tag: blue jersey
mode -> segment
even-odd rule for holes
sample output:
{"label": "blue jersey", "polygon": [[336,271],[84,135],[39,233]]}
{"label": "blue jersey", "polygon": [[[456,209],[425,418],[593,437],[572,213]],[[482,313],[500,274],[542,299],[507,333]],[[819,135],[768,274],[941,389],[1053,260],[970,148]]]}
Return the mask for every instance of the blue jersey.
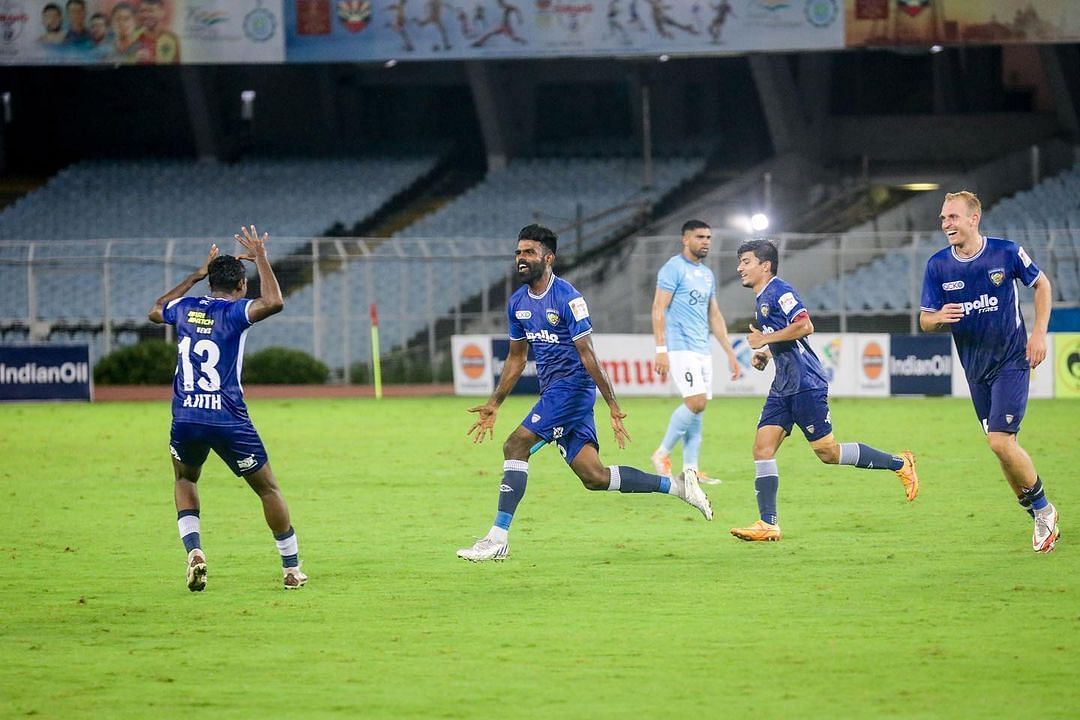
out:
{"label": "blue jersey", "polygon": [[163,311],[164,322],[175,326],[178,340],[178,361],[174,379],[173,418],[177,421],[216,425],[228,425],[250,422],[240,382],[246,333],[251,324],[246,313],[251,300],[231,300],[209,297],[186,297],[171,301]]}
{"label": "blue jersey", "polygon": [[660,270],[657,277],[657,288],[673,293],[671,302],[666,311],[665,342],[670,351],[686,350],[704,354],[709,354],[709,327],[708,314],[710,302],[715,292],[715,283],[712,271],[701,263],[693,263],[680,254],[669,259]]}
{"label": "blue jersey", "polygon": [[583,297],[570,283],[553,275],[546,290],[538,296],[532,294],[528,285],[521,286],[511,297],[508,303],[509,337],[512,341],[527,340],[532,347],[536,360],[538,377],[541,393],[555,382],[586,388],[594,388],[594,383],[581,360],[574,341],[592,332],[588,309]]}
{"label": "blue jersey", "polygon": [[1026,351],[1027,335],[1015,285],[1016,279],[1028,286],[1033,285],[1040,274],[1039,269],[1020,246],[1007,240],[987,236],[979,253],[970,258],[959,258],[950,246],[934,254],[927,263],[921,299],[921,310],[933,312],[939,310],[947,303],[961,303],[965,313],[959,322],[949,325],[962,366],[969,381],[980,382],[991,380],[1003,369],[1027,369]]}
{"label": "blue jersey", "polygon": [[[775,368],[775,377],[770,390],[770,396],[787,396],[808,390],[828,388],[828,382],[819,360],[805,337],[795,341],[775,342],[769,344]],[[777,277],[773,277],[756,297],[755,317],[757,326],[767,335],[788,327],[796,317],[808,312],[793,287]]]}

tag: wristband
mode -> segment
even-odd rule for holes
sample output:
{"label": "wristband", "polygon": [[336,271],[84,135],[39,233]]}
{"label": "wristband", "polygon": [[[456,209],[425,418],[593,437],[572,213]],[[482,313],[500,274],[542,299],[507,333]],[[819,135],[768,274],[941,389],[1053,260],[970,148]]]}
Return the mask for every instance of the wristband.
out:
{"label": "wristband", "polygon": [[657,354],[663,353],[667,353],[668,349],[666,345],[660,345],[656,346],[655,350]]}

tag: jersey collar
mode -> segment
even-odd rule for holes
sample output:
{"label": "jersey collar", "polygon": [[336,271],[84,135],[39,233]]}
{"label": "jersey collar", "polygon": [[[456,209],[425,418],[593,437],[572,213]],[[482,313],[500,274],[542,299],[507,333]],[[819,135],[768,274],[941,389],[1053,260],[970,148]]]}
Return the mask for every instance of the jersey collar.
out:
{"label": "jersey collar", "polygon": [[950,247],[950,251],[953,258],[959,262],[966,263],[971,262],[980,257],[987,247],[987,236],[980,236],[982,244],[977,253],[970,257],[966,258],[960,257],[956,252],[955,247]]}
{"label": "jersey collar", "polygon": [[774,275],[766,284],[759,293],[756,294],[756,298],[759,298],[765,291],[772,282],[778,279],[778,277]]}
{"label": "jersey collar", "polygon": [[537,300],[543,299],[548,293],[552,287],[556,278],[555,274],[552,272],[551,278],[548,285],[543,292],[539,295],[535,295],[531,292],[531,288],[527,287],[527,292],[530,298]]}

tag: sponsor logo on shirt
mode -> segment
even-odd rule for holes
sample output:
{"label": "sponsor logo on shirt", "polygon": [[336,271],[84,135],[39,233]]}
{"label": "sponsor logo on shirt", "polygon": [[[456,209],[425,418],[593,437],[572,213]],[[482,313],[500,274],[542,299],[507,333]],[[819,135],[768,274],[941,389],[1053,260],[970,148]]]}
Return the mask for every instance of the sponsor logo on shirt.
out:
{"label": "sponsor logo on shirt", "polygon": [[559,344],[559,339],[557,335],[545,329],[538,332],[534,332],[526,331],[526,339],[530,342],[541,342],[555,344]]}
{"label": "sponsor logo on shirt", "polygon": [[789,292],[780,296],[778,303],[782,311],[786,314],[790,313],[793,308],[798,304],[798,300],[794,297],[793,293]]}
{"label": "sponsor logo on shirt", "polygon": [[961,280],[953,281],[942,283],[942,289],[946,291],[951,291],[960,290],[964,288],[966,284]]}
{"label": "sponsor logo on shirt", "polygon": [[978,299],[962,303],[965,317],[973,312],[980,314],[999,311],[999,298],[983,293]]}
{"label": "sponsor logo on shirt", "polygon": [[1003,268],[996,268],[989,271],[988,274],[990,280],[995,287],[1001,286],[1005,279],[1005,273]]}
{"label": "sponsor logo on shirt", "polygon": [[575,320],[580,321],[589,317],[589,311],[583,297],[578,297],[570,301],[569,306]]}
{"label": "sponsor logo on shirt", "polygon": [[1025,251],[1022,246],[1018,248],[1018,255],[1023,263],[1024,267],[1031,267],[1032,261]]}
{"label": "sponsor logo on shirt", "polygon": [[527,320],[531,318],[532,314],[530,310],[517,310],[515,313],[515,318],[519,320]]}

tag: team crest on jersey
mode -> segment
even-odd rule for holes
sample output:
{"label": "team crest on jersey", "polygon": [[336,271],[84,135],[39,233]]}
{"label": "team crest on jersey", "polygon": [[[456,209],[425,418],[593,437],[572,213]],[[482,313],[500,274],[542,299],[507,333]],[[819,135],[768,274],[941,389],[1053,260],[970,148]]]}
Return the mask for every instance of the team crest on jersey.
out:
{"label": "team crest on jersey", "polygon": [[815,428],[816,427],[812,424],[806,426],[806,431],[811,434],[814,433]]}
{"label": "team crest on jersey", "polygon": [[1006,414],[1005,417],[1007,423],[1009,424],[1013,423],[1014,415],[1010,414]]}
{"label": "team crest on jersey", "polygon": [[1005,273],[1003,268],[997,268],[989,271],[988,274],[990,280],[995,287],[999,286],[1005,281]]}
{"label": "team crest on jersey", "polygon": [[553,326],[557,326],[559,322],[559,315],[557,311],[549,308],[545,310],[545,316],[548,322]]}
{"label": "team crest on jersey", "polygon": [[766,318],[769,312],[769,308],[768,304],[763,303],[759,309],[760,315]]}

